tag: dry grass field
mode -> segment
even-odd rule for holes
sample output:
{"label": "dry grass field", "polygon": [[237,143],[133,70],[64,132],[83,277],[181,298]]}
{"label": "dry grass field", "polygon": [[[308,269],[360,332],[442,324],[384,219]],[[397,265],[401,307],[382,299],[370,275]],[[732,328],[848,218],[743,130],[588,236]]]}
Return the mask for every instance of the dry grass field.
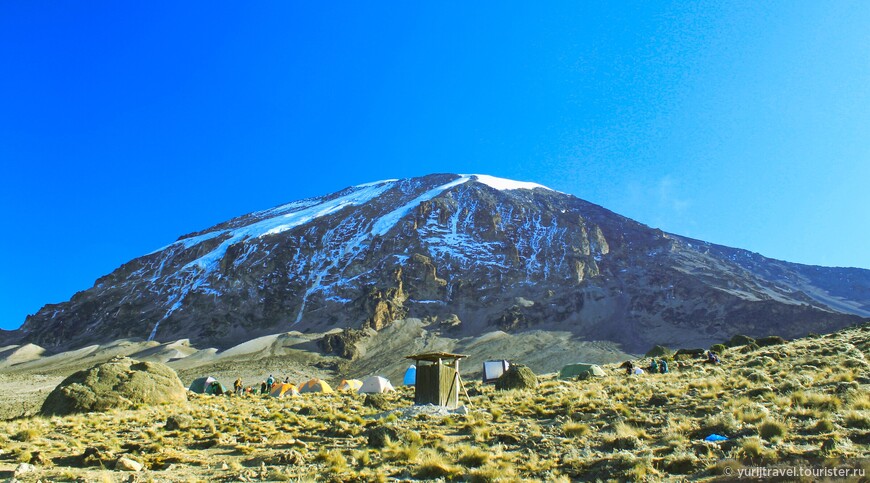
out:
{"label": "dry grass field", "polygon": [[[29,417],[0,423],[0,477],[12,477],[16,469],[28,470],[15,476],[20,481],[373,481],[439,480],[443,481],[716,480],[742,466],[794,464],[803,460],[856,459],[866,465],[870,450],[870,325],[767,347],[735,347],[724,351],[722,365],[707,365],[698,360],[672,360],[670,373],[628,376],[616,365],[604,366],[608,376],[580,381],[560,381],[552,375],[542,377],[538,389],[503,391],[469,381],[468,414],[422,415],[405,409],[413,404],[413,389],[405,387],[384,396],[380,409],[356,394],[308,394],[283,400],[260,396],[222,397],[191,395],[186,404],[62,417]],[[122,457],[142,464],[141,472],[122,471],[115,466]],[[713,444],[702,439],[712,433],[728,436],[728,441]]]}

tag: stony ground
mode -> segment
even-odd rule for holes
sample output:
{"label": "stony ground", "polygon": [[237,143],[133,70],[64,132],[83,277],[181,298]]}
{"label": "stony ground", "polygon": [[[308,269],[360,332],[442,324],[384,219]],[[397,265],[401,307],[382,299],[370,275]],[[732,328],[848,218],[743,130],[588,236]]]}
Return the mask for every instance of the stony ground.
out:
{"label": "stony ground", "polygon": [[[377,401],[351,394],[310,394],[294,398],[192,396],[181,405],[62,417],[31,417],[0,423],[0,476],[26,481],[368,481],[409,480],[478,481],[665,480],[715,480],[743,465],[789,465],[808,458],[863,459],[865,470],[870,452],[870,325],[764,348],[736,347],[724,352],[722,365],[712,366],[697,360],[672,360],[670,374],[627,376],[615,365],[605,366],[608,376],[584,381],[560,381],[549,375],[533,390],[496,391],[493,387],[469,382],[468,414],[429,413],[406,410],[412,403],[413,391],[406,387]],[[702,439],[712,433],[728,436],[730,440],[711,444]],[[116,468],[142,464],[138,473]]]}

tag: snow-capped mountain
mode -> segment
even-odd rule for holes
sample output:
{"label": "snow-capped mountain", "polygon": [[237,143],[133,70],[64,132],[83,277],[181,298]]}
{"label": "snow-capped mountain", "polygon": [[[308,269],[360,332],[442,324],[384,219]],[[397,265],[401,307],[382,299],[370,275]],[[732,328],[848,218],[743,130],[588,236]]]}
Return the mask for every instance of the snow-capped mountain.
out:
{"label": "snow-capped mountain", "polygon": [[321,197],[306,199],[236,218],[180,239],[123,265],[65,303],[45,306],[9,338],[55,347],[72,347],[130,337],[169,340],[188,338],[193,342],[225,346],[266,333],[370,327],[378,331],[399,318],[416,317],[459,337],[493,330],[562,329],[589,339],[621,342],[627,350],[644,351],[652,344],[699,345],[722,340],[734,334],[796,336],[842,328],[870,315],[870,271],[806,266],[772,260],[752,253],[663,233],[577,198],[536,184],[479,175],[437,174],[416,178],[363,184]]}

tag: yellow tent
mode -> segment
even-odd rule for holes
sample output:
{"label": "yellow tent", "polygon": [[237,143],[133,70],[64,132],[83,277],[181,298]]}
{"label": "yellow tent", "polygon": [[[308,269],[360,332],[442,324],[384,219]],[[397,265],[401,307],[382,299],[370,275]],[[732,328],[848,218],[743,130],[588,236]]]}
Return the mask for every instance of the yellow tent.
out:
{"label": "yellow tent", "polygon": [[333,389],[329,385],[329,384],[320,379],[314,378],[299,386],[299,392],[302,393],[318,392],[329,393],[334,393]]}
{"label": "yellow tent", "polygon": [[351,379],[349,380],[342,380],[340,384],[336,388],[337,391],[351,391],[355,392],[359,390],[362,386],[362,381],[355,379]]}
{"label": "yellow tent", "polygon": [[273,386],[273,390],[271,391],[270,396],[278,398],[285,397],[298,396],[299,392],[296,387],[292,384],[285,383],[281,383],[276,386]]}

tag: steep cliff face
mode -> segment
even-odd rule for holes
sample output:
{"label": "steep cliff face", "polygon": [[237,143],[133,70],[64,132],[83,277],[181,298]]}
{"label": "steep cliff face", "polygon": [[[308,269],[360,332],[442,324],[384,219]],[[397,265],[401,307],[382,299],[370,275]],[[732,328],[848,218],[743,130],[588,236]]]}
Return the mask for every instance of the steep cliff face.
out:
{"label": "steep cliff face", "polygon": [[445,322],[458,337],[493,330],[566,329],[588,339],[622,342],[628,350],[644,350],[653,343],[702,344],[736,334],[794,336],[844,327],[870,315],[870,272],[864,270],[826,269],[779,262],[746,252],[662,233],[584,201],[537,185],[478,175],[444,174],[371,183],[240,217],[179,239],[166,247],[125,264],[67,302],[46,306],[28,319],[16,336],[48,347],[68,347],[128,337],[168,340],[188,338],[194,342],[226,346],[263,334],[291,330],[325,330],[338,327],[382,329],[404,316]]}

